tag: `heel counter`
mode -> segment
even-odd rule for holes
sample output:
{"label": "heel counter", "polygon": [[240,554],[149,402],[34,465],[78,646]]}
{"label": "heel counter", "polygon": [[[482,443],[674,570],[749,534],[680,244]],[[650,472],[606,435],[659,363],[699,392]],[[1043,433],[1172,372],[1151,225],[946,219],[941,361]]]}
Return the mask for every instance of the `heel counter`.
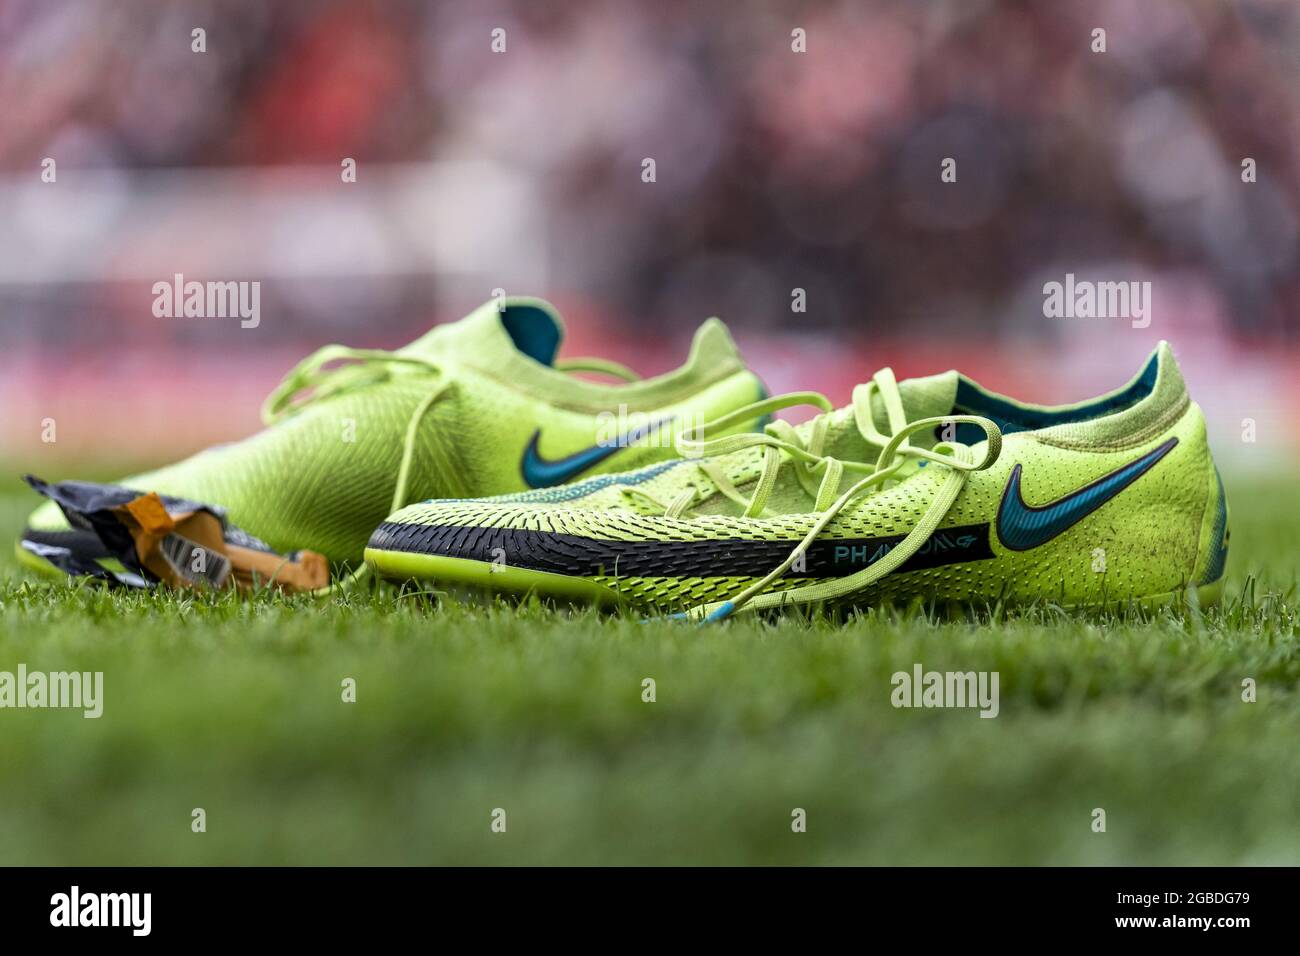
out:
{"label": "heel counter", "polygon": [[1206,496],[1198,542],[1196,564],[1193,570],[1193,582],[1197,587],[1217,583],[1225,573],[1229,542],[1229,511],[1225,487],[1205,434],[1204,418],[1199,408],[1193,404],[1193,410],[1198,420],[1198,431],[1204,442],[1204,466],[1206,474]]}

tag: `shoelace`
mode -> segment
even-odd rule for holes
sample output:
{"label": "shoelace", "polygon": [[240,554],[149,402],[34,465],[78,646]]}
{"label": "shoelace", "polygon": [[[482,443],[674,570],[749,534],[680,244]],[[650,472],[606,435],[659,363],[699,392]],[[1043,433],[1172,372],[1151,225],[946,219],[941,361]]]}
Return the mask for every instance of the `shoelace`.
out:
{"label": "shoelace", "polygon": [[[995,422],[979,416],[953,415],[907,421],[898,385],[892,370],[885,368],[854,390],[852,400],[853,418],[860,434],[871,445],[881,449],[875,463],[845,461],[823,454],[833,405],[820,393],[804,392],[774,397],[738,410],[679,436],[676,450],[685,457],[697,459],[695,463],[721,493],[742,507],[744,518],[762,517],[783,463],[790,462],[802,487],[814,498],[813,513],[820,513],[810,530],[780,565],[727,601],[704,603],[674,617],[717,622],[743,609],[756,610],[792,604],[834,600],[862,590],[894,571],[912,556],[936,530],[963,487],[968,472],[989,468],[1001,454],[1001,433]],[[855,499],[893,479],[911,458],[925,459],[950,470],[930,505],[911,531],[883,557],[858,573],[827,582],[770,592],[768,587],[796,563],[834,518]],[[756,445],[764,448],[764,464],[751,496],[746,499],[712,458]],[[738,433],[708,440],[707,435],[798,404],[815,406],[823,411],[811,424],[807,441],[788,423],[776,419],[761,432]],[[977,462],[970,446],[954,441],[939,442],[931,450],[908,444],[909,436],[941,425],[971,423],[983,431],[988,441],[984,458]],[[695,502],[698,490],[689,487],[664,508],[667,517],[681,517]],[[876,429],[871,402],[879,394],[889,422],[890,435]],[[845,474],[864,474],[844,492],[837,494]]]}
{"label": "shoelace", "polygon": [[[375,349],[360,349],[335,344],[322,347],[298,363],[269,394],[263,404],[261,415],[264,424],[270,426],[309,404],[351,389],[379,383],[389,378],[392,366],[405,365],[425,370],[440,379],[416,406],[409,418],[402,445],[402,454],[389,512],[394,513],[406,505],[418,429],[427,411],[447,390],[450,384],[442,364],[429,357]],[[554,363],[553,368],[563,372],[588,372],[606,375],[630,382],[640,377],[627,367],[605,359],[582,357]],[[323,594],[347,589],[368,577],[369,567],[364,565],[314,593]],[[351,363],[325,368],[333,362]]]}

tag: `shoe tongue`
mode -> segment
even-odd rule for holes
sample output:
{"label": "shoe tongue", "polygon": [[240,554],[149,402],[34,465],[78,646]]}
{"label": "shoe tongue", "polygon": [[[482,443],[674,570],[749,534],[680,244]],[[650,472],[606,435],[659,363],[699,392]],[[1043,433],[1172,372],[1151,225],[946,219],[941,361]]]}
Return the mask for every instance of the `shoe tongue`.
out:
{"label": "shoe tongue", "polygon": [[557,311],[544,300],[524,297],[508,297],[503,300],[490,300],[457,322],[439,325],[400,350],[404,354],[451,358],[466,364],[499,369],[504,356],[522,354],[546,366],[552,366],[564,334],[564,324]]}
{"label": "shoe tongue", "polygon": [[[953,410],[959,376],[954,370],[935,375],[903,380],[897,384],[907,421],[949,415]],[[858,430],[851,405],[835,410],[827,436],[825,453],[842,460],[859,461],[873,461],[880,449],[866,442]],[[883,400],[878,393],[873,398],[873,409],[876,426],[882,434],[889,435],[892,431]],[[909,443],[921,447],[931,447],[937,438],[929,432],[919,432],[909,438]]]}
{"label": "shoe tongue", "polygon": [[[959,376],[954,370],[937,375],[904,380],[897,384],[907,421],[950,415],[953,410]],[[867,442],[858,430],[851,404],[832,411],[823,453],[844,461],[875,462],[881,448]],[[792,467],[782,467],[769,499],[769,507],[777,513],[806,510],[809,503]],[[745,495],[753,491],[752,483],[761,472],[764,454],[761,447],[751,447],[734,452],[724,458],[726,469]],[[718,493],[697,508],[700,512],[733,513],[736,506]],[[878,394],[873,397],[873,410],[877,429],[886,436],[892,432],[883,400]],[[936,434],[928,431],[914,434],[908,440],[913,446],[929,448],[936,442]],[[810,421],[795,427],[806,442],[810,437],[812,425]],[[855,480],[855,476],[845,476],[842,489]]]}

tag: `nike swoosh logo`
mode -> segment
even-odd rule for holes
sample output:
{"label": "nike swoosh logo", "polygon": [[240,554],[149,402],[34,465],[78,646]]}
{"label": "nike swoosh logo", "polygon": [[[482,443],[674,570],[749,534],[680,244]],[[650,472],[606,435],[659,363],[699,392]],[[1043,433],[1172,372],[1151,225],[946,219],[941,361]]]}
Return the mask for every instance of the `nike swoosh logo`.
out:
{"label": "nike swoosh logo", "polygon": [[1008,549],[1022,551],[1038,547],[1057,536],[1101,507],[1148,471],[1177,444],[1177,438],[1172,438],[1142,457],[1075,491],[1045,505],[1036,507],[1026,504],[1021,493],[1022,466],[1018,463],[1013,469],[1003,494],[996,521],[999,540]]}
{"label": "nike swoosh logo", "polygon": [[521,471],[525,484],[534,489],[564,484],[581,473],[595,466],[617,452],[634,444],[672,421],[676,416],[670,416],[631,430],[609,442],[590,447],[559,459],[549,460],[542,457],[538,449],[541,431],[536,429],[524,453],[521,463]]}

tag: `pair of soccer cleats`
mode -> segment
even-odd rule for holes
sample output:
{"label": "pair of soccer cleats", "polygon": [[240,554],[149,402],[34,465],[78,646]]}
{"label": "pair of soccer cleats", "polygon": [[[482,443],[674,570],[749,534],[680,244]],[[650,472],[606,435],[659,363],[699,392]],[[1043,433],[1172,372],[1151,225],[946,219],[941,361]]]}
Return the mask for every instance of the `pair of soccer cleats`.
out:
{"label": "pair of soccer cleats", "polygon": [[[330,346],[303,361],[267,400],[267,428],[249,439],[122,482],[127,489],[215,504],[227,519],[275,553],[319,552],[339,576],[364,566],[383,576],[710,619],[785,605],[1044,602],[1076,607],[1217,600],[1227,553],[1228,504],[1207,444],[1204,417],[1189,396],[1170,348],[1162,342],[1128,385],[1091,401],[1060,407],[1035,406],[992,393],[955,371],[899,382],[887,368],[854,390],[851,405],[837,409],[815,392],[769,398],[717,319],[704,323],[682,368],[649,380],[600,359],[556,362],[563,324],[539,299],[487,304],[461,322],[440,327],[395,353]],[[33,566],[55,567],[60,549],[97,561],[85,528],[68,525],[67,509],[50,502],[32,515],[18,551]],[[820,414],[797,427],[771,417],[795,405],[813,405]],[[621,380],[607,385],[574,375],[593,371]]]}

